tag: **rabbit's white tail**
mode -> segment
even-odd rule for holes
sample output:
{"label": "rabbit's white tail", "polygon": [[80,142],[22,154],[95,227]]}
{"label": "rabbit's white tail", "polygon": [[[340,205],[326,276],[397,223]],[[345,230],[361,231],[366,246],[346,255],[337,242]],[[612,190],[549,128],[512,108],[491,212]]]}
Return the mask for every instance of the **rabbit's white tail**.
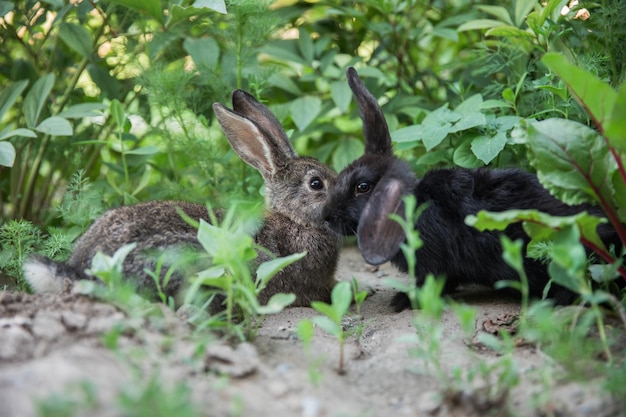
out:
{"label": "rabbit's white tail", "polygon": [[57,262],[43,256],[36,255],[32,255],[24,262],[23,267],[24,276],[34,293],[62,293],[65,287],[65,280],[68,279],[73,281],[83,278],[82,274],[67,264]]}

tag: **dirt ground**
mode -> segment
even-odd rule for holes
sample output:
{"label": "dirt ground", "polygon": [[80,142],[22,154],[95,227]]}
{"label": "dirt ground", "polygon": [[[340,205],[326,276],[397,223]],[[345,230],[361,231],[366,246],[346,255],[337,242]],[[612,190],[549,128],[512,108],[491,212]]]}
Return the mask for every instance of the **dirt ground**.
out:
{"label": "dirt ground", "polygon": [[[538,407],[534,398],[545,393],[546,387],[537,381],[538,370],[556,368],[545,354],[530,346],[518,347],[513,359],[521,374],[521,382],[511,391],[508,401],[491,397],[483,391],[498,382],[482,385],[479,378],[455,396],[444,396],[441,379],[425,372],[423,362],[410,353],[410,344],[401,340],[406,335],[415,334],[412,310],[394,314],[388,306],[394,292],[379,283],[382,276],[404,278],[387,264],[376,271],[365,264],[355,248],[345,248],[342,254],[338,279],[354,278],[376,290],[361,306],[365,325],[359,348],[353,339],[346,344],[346,374],[336,373],[338,346],[335,339],[317,330],[309,354],[295,335],[296,327],[301,319],[317,316],[311,308],[291,308],[265,319],[253,343],[231,347],[207,337],[204,341],[192,338],[190,327],[174,313],[159,307],[164,320],[147,317],[130,317],[114,306],[79,295],[37,296],[0,291],[0,417],[34,417],[42,407],[64,410],[54,415],[97,416],[174,415],[183,417],[183,407],[193,403],[201,416],[292,416],[313,417],[336,416],[544,416],[625,416],[624,403],[608,396],[600,388],[602,380],[589,380],[582,383],[560,382],[555,374],[550,401]],[[477,349],[451,313],[444,313],[441,359],[449,375],[456,369],[470,369],[481,361],[487,364],[501,359],[488,349]],[[476,327],[518,311],[517,303],[485,290],[467,290],[461,297],[479,311]],[[319,373],[319,383],[310,377],[311,368]],[[176,390],[182,382],[190,389],[187,393]],[[131,404],[143,404],[144,414]],[[126,403],[122,398],[136,399]]]}

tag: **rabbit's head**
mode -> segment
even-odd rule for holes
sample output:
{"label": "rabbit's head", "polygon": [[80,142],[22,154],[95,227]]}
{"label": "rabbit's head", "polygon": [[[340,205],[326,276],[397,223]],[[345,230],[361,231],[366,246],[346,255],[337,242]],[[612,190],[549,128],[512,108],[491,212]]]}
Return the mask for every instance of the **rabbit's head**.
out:
{"label": "rabbit's head", "polygon": [[265,182],[266,204],[272,212],[281,214],[300,224],[311,226],[324,226],[322,210],[328,198],[328,191],[336,179],[336,172],[312,157],[299,157],[292,146],[283,127],[269,109],[243,90],[235,90],[232,95],[233,111],[218,103],[213,104],[214,112],[232,147],[242,160],[259,171]]}
{"label": "rabbit's head", "polygon": [[399,250],[399,246],[405,239],[404,232],[398,223],[388,218],[392,212],[404,217],[404,207],[402,197],[413,192],[417,181],[409,166],[404,162],[393,155],[392,143],[387,124],[382,111],[376,100],[359,78],[355,69],[351,67],[347,71],[347,79],[358,105],[363,124],[365,140],[365,154],[353,162],[339,173],[335,186],[331,189],[329,201],[324,210],[324,217],[332,229],[344,235],[357,234],[360,251],[368,263],[379,264],[391,259]]}

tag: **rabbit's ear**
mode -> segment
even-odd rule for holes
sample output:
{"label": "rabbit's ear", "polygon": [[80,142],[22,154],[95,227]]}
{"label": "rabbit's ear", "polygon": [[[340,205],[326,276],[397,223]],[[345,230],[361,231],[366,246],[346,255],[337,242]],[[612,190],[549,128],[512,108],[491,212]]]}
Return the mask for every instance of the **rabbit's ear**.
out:
{"label": "rabbit's ear", "polygon": [[365,139],[365,154],[389,156],[393,155],[392,144],[387,124],[382,111],[376,99],[367,89],[358,76],[357,72],[353,67],[349,67],[346,72],[348,83],[353,93],[358,104],[360,113],[363,123],[363,127]]}
{"label": "rabbit's ear", "polygon": [[244,116],[253,121],[271,136],[275,143],[282,151],[285,155],[294,158],[297,156],[284,129],[276,117],[267,107],[262,104],[251,95],[242,90],[234,90],[232,94],[232,101],[234,111]]}
{"label": "rabbit's ear", "polygon": [[400,245],[405,239],[405,234],[400,224],[389,218],[389,214],[396,214],[405,219],[405,207],[402,198],[407,191],[403,182],[396,178],[382,179],[377,185],[372,195],[362,211],[357,228],[357,237],[359,248],[364,258],[369,264],[378,265],[388,261],[400,251]]}
{"label": "rabbit's ear", "polygon": [[213,103],[213,109],[218,120],[233,149],[239,156],[244,161],[259,171],[265,180],[270,180],[277,170],[287,165],[292,158],[292,154],[284,154],[282,147],[278,146],[274,137],[264,129],[248,118],[229,109],[218,103]]}

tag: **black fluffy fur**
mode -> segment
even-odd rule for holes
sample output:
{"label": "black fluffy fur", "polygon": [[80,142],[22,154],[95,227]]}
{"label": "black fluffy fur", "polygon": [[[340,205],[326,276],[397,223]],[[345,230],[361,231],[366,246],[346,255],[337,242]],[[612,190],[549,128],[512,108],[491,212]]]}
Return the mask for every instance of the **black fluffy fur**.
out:
{"label": "black fluffy fur", "polygon": [[[375,99],[364,86],[354,69],[349,68],[348,81],[358,103],[364,125],[366,153],[340,172],[325,210],[325,219],[333,229],[345,235],[356,234],[362,254],[368,263],[377,264],[390,261],[402,271],[407,272],[407,262],[399,246],[406,238],[398,225],[387,217],[391,213],[403,215],[402,195],[414,194],[419,205],[427,204],[415,225],[424,244],[416,253],[416,284],[420,287],[429,273],[446,278],[445,292],[449,292],[462,284],[478,284],[491,287],[500,280],[519,280],[518,274],[503,261],[500,238],[503,233],[513,240],[520,239],[524,241],[524,267],[529,279],[529,291],[532,296],[541,297],[549,278],[546,265],[535,259],[526,257],[526,246],[529,240],[520,223],[513,224],[503,231],[481,231],[465,224],[465,218],[482,210],[497,212],[513,209],[536,209],[552,215],[571,215],[585,210],[597,216],[604,216],[600,209],[589,205],[569,206],[555,198],[539,183],[536,175],[517,169],[438,169],[427,172],[421,181],[417,179],[407,164],[393,155],[391,141],[383,114]],[[547,295],[558,304],[570,304],[576,299],[576,294],[553,283]],[[618,236],[610,225],[604,224],[598,227],[599,235],[606,244],[621,247]],[[397,311],[412,307],[406,293],[397,293],[392,302],[392,307]],[[359,184],[369,185],[360,190]]]}

